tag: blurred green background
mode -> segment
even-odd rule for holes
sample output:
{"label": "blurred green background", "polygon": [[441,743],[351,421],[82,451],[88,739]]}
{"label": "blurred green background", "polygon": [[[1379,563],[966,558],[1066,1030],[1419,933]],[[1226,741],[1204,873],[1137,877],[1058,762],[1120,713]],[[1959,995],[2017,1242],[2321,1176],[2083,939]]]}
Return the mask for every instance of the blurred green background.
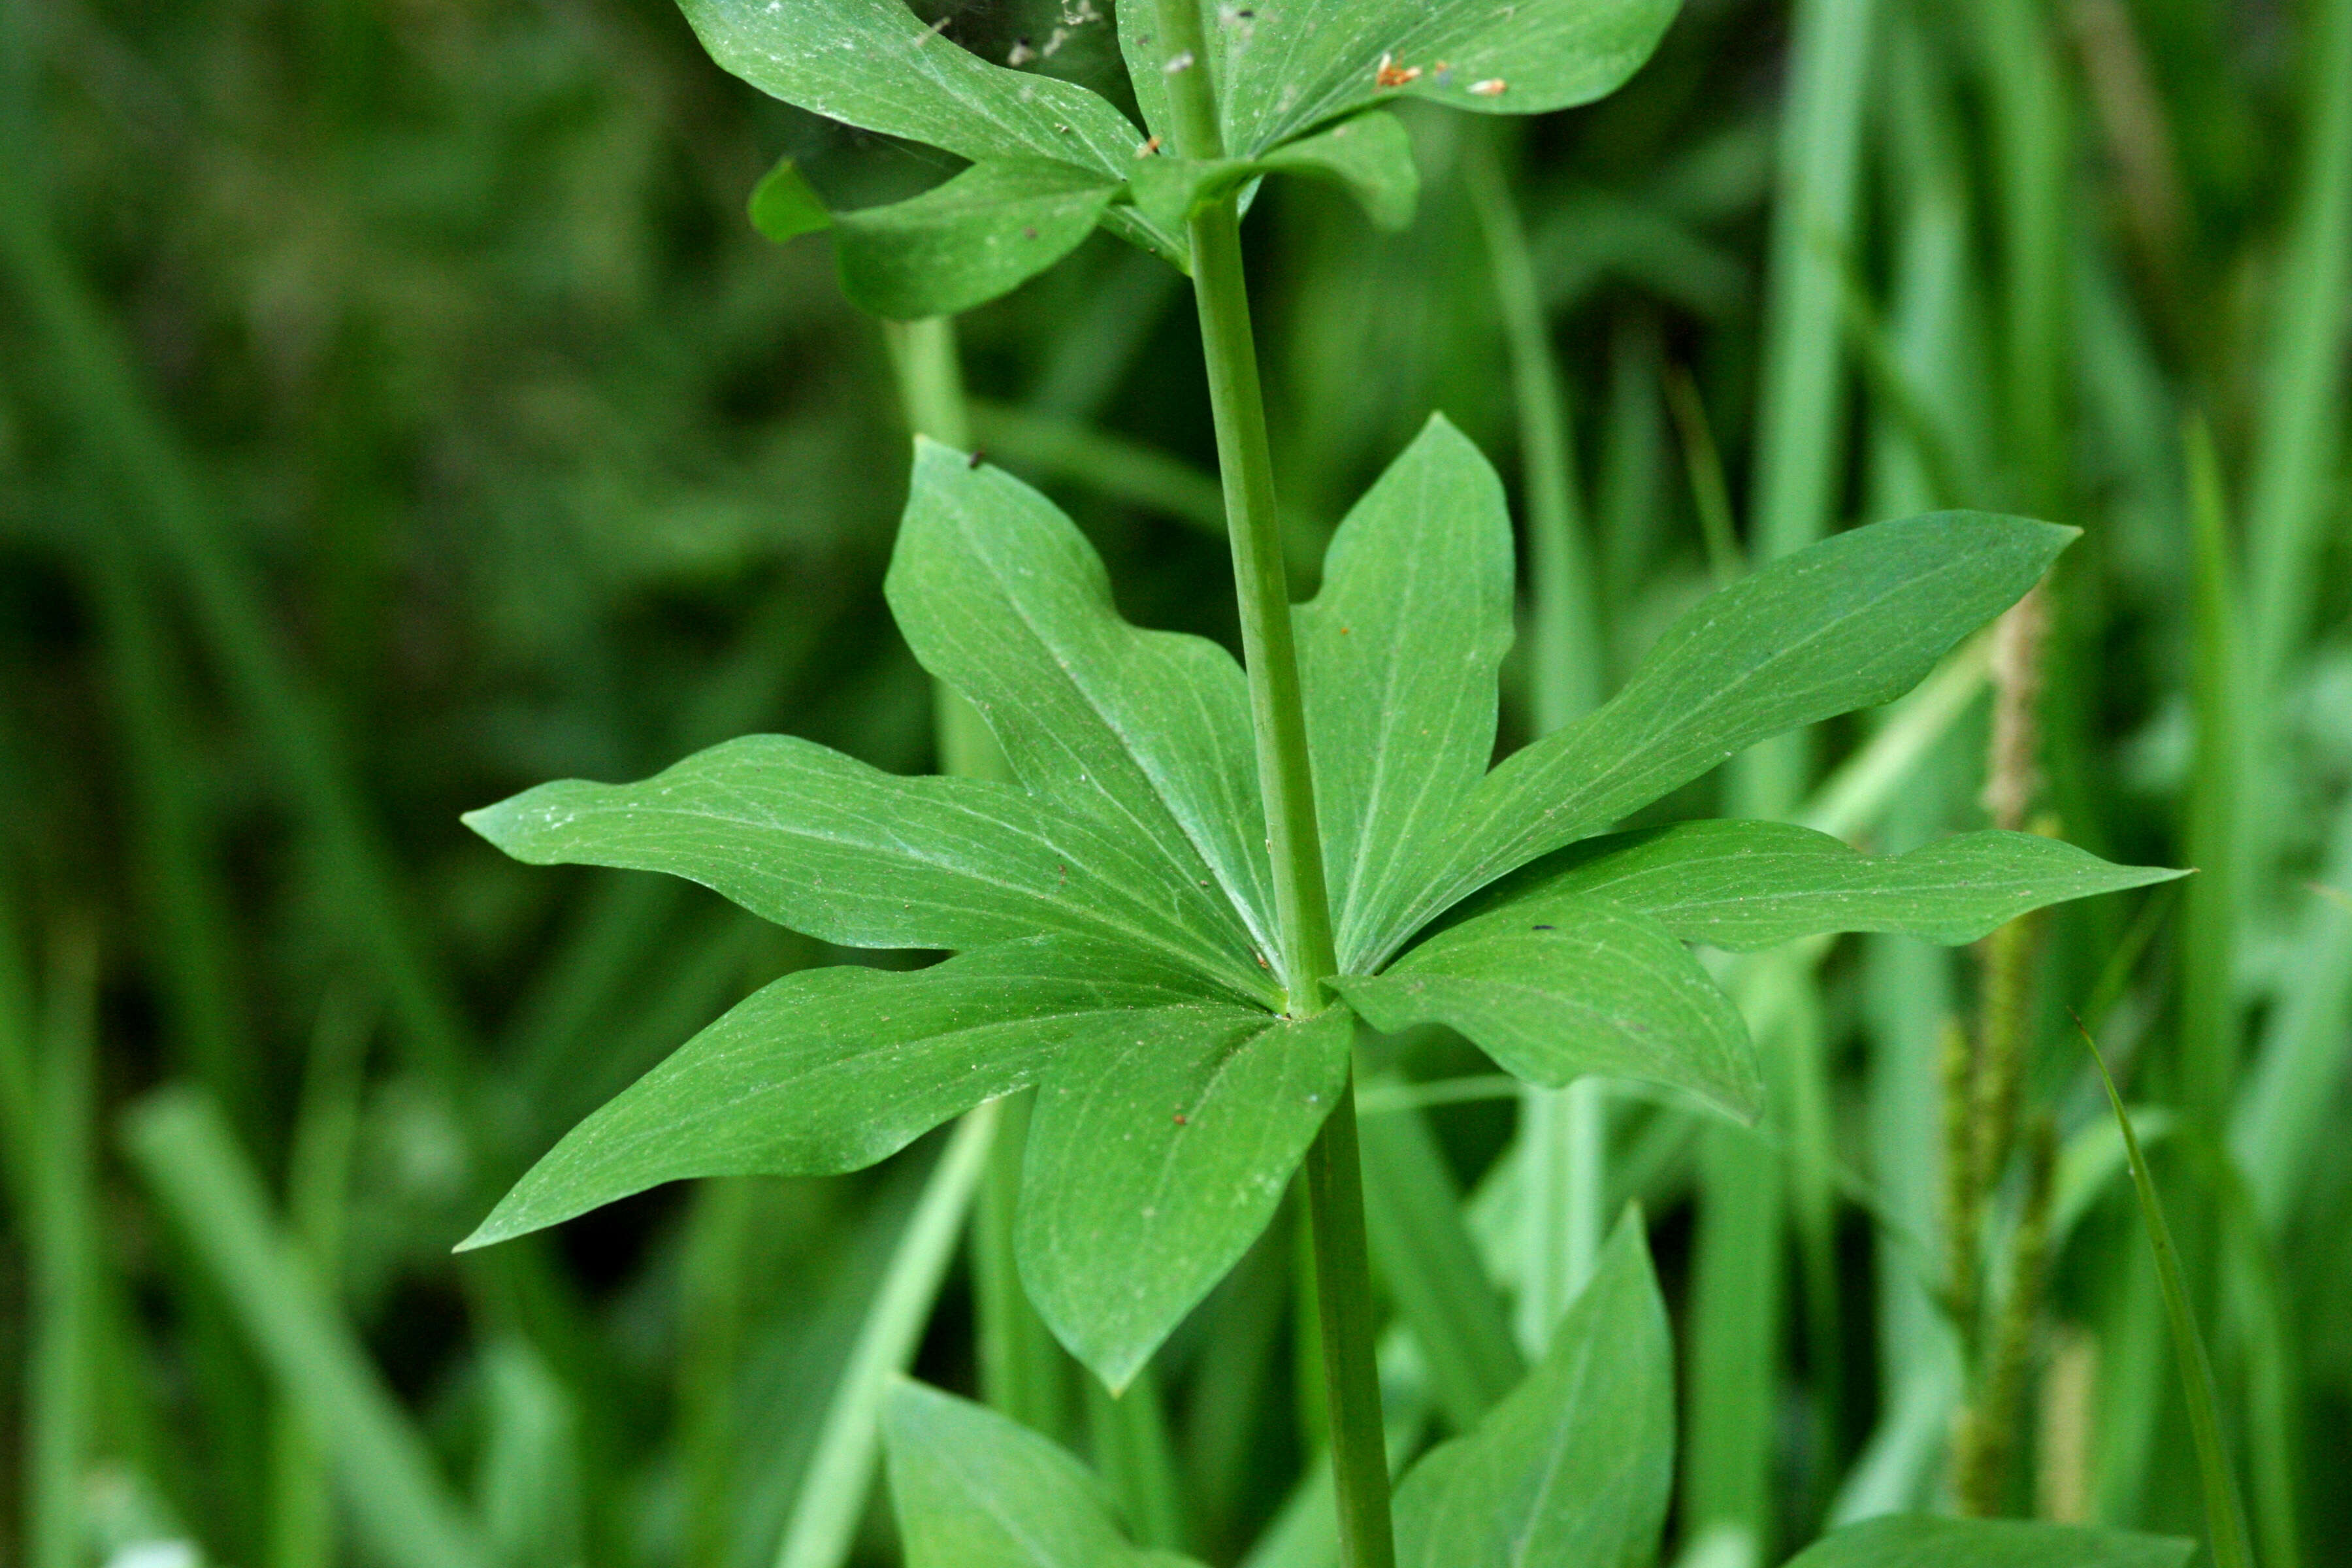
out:
{"label": "blurred green background", "polygon": [[[788,730],[901,772],[931,765],[930,694],[880,602],[908,442],[879,329],[840,300],[824,237],[772,247],[742,216],[752,183],[784,154],[837,206],[889,199],[940,179],[944,161],[787,110],[720,74],[665,0],[9,0],[0,10],[0,1536],[29,1563],[767,1564],[793,1512],[835,1373],[881,1286],[937,1141],[859,1177],[673,1187],[485,1255],[447,1250],[559,1132],[757,984],[838,954],[651,876],[517,867],[464,832],[457,814],[547,777],[635,778],[732,733]],[[1449,414],[1520,487],[1519,425],[1491,247],[1497,211],[1520,221],[1565,397],[1612,679],[1720,573],[1827,526],[1959,503],[2032,512],[2084,529],[2053,584],[2038,813],[2112,858],[2201,868],[2187,890],[2068,907],[2043,931],[2028,1093],[2064,1137],[2055,1258],[2017,1416],[2011,1510],[2197,1531],[2193,1473],[2147,1249],[2067,1011],[2095,1025],[2157,1142],[2265,1565],[2352,1563],[2352,572],[2343,412],[2352,283],[2352,0],[1690,0],[1654,61],[1607,103],[1522,124],[1411,114],[1425,188],[1412,229],[1381,236],[1334,194],[1276,182],[1247,224],[1278,471],[1299,563],[1433,408]],[[1976,1006],[1969,955],[1866,938],[1790,982],[1802,1019],[1781,1131],[1731,1149],[1674,1106],[1612,1101],[1612,1193],[1644,1201],[1682,1334],[1686,1455],[1678,1539],[1710,1563],[1770,1563],[1831,1519],[1939,1501],[1955,1377],[1935,1306],[1939,1034]],[[1183,279],[1100,234],[1063,267],[959,324],[979,444],[1068,508],[1102,550],[1130,618],[1234,639],[1203,379]],[[1207,1562],[1314,1562],[1277,1527],[1316,1443],[1290,1227],[1282,1224],[1160,1357],[1149,1411],[1088,1418],[1072,1371],[1066,1436]],[[1511,1103],[1490,1098],[1404,1111],[1380,1112],[1434,1151],[1507,1288]],[[1893,847],[1983,823],[1984,703],[1971,700],[1854,830]],[[1013,0],[947,10],[949,38],[995,58],[1095,8]],[[915,1364],[950,1388],[973,1383],[970,1282],[950,1276]],[[1108,24],[1077,19],[1045,68],[1118,89]],[[1458,1040],[1386,1047],[1399,1081],[1486,1071]],[[1427,1333],[1426,1254],[1382,1261],[1407,1333]],[[1817,774],[1869,739],[1867,718],[1817,737]],[[1507,744],[1530,725],[1524,655],[1506,689]],[[857,1560],[896,1561],[879,1509]]]}

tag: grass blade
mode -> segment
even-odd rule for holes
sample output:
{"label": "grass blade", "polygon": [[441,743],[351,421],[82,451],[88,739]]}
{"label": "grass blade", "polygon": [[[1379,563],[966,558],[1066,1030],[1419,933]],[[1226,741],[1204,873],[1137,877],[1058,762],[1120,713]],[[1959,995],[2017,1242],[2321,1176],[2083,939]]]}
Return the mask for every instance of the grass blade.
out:
{"label": "grass blade", "polygon": [[1152,1364],[1147,1363],[1121,1393],[1113,1395],[1097,1377],[1085,1376],[1089,1433],[1095,1466],[1110,1490],[1130,1539],[1141,1546],[1176,1552],[1186,1546],[1184,1511],[1159,1382]]}
{"label": "grass blade", "polygon": [[[2266,1232],[2279,1235],[2311,1178],[2313,1152],[2340,1097],[2347,1032],[2352,1032],[2352,907],[2313,891],[2309,896],[2283,971],[2295,979],[2273,1009],[2255,1065],[2239,1093],[2231,1131],[2231,1149],[2244,1173],[2251,1205]],[[2322,867],[2323,886],[2352,887],[2352,792],[2337,806]]]}
{"label": "grass blade", "polygon": [[[296,1244],[330,1300],[339,1295],[352,1149],[358,1122],[371,1011],[346,990],[331,991],[313,1034],[289,1163],[288,1208]],[[272,1568],[332,1568],[336,1532],[326,1458],[307,1414],[281,1399],[270,1439],[273,1495],[268,1560]]]}
{"label": "grass blade", "polygon": [[[1496,147],[1504,121],[1469,137],[1462,169],[1486,247],[1512,373],[1531,562],[1530,689],[1533,732],[1548,734],[1598,705],[1602,694],[1605,659],[1593,569],[1567,405],[1522,218]],[[1523,1162],[1524,1261],[1517,1327],[1521,1349],[1538,1354],[1597,1261],[1603,1237],[1607,1115],[1602,1085],[1589,1080],[1555,1091],[1530,1087],[1522,1102],[1519,1157]],[[1518,1357],[1508,1358],[1516,1383]]]}
{"label": "grass blade", "polygon": [[434,1080],[454,1090],[467,1065],[467,1035],[453,1000],[428,963],[401,904],[393,870],[336,746],[325,707],[264,611],[265,596],[226,539],[187,456],[136,380],[130,347],[69,267],[17,164],[0,172],[0,260],[47,356],[48,384],[173,569],[232,695],[270,758],[334,892],[323,903],[348,922],[347,937],[376,970],[404,1037]]}
{"label": "grass blade", "polygon": [[[1799,0],[1791,30],[1792,79],[1783,118],[1770,255],[1750,538],[1756,562],[1766,564],[1812,543],[1831,527],[1840,451],[1842,276],[1832,259],[1852,250],[1864,100],[1878,7],[1869,0]],[[1712,1531],[1730,1560],[1756,1563],[1773,1553],[1772,1459],[1780,1372],[1782,1172],[1756,1141],[1729,1127],[1706,1131],[1692,1335],[1694,1356],[1683,1524],[1687,1542],[1702,1547]],[[1730,779],[1733,815],[1779,817],[1797,805],[1809,768],[1805,736],[1790,733],[1740,757]],[[1826,1104],[1826,1086],[1811,1085],[1800,1101]]]}
{"label": "grass blade", "polygon": [[126,1128],[127,1149],[230,1304],[285,1401],[300,1411],[335,1460],[337,1475],[361,1535],[373,1553],[394,1568],[488,1568],[489,1558],[473,1521],[438,1471],[425,1441],[397,1405],[346,1321],[322,1294],[314,1274],[271,1216],[261,1187],[212,1105],[193,1091],[166,1089],[133,1109]]}
{"label": "grass blade", "polygon": [[2292,233],[2275,286],[2279,310],[2273,327],[2247,510],[2252,670],[2263,697],[2273,692],[2317,601],[2322,577],[2314,569],[2335,497],[2330,481],[2340,458],[2343,396],[2342,356],[2352,321],[2343,304],[2352,279],[2352,0],[2320,0],[2304,8],[2305,32],[2299,51],[2310,73],[2304,128],[2305,157]]}
{"label": "grass blade", "polygon": [[2211,1371],[2183,1279],[2179,1255],[2133,1124],[2098,1047],[2086,1030],[2081,1035],[2096,1068],[2121,1136],[2154,1257],[2185,1394],[2197,1458],[2211,1550],[2218,1568],[2254,1568],[2234,1476],[2223,1448]]}
{"label": "grass blade", "polygon": [[1465,1432],[1519,1381],[1526,1369],[1500,1295],[1489,1282],[1439,1149],[1417,1110],[1361,1118],[1359,1136],[1364,1155],[1366,1214],[1372,1250],[1381,1281],[1424,1357],[1434,1400],[1456,1430]]}
{"label": "grass blade", "polygon": [[808,1473],[803,1477],[776,1561],[776,1568],[836,1568],[846,1559],[874,1479],[879,1442],[878,1410],[892,1379],[908,1366],[942,1283],[984,1166],[999,1113],[996,1101],[965,1113],[942,1149],[835,1386]]}
{"label": "grass blade", "polygon": [[61,938],[49,984],[32,1155],[36,1203],[31,1224],[31,1340],[27,1388],[26,1493],[27,1568],[78,1568],[90,1550],[85,1514],[88,1468],[93,1457],[94,1256],[91,1136],[97,960],[94,939],[85,931]]}

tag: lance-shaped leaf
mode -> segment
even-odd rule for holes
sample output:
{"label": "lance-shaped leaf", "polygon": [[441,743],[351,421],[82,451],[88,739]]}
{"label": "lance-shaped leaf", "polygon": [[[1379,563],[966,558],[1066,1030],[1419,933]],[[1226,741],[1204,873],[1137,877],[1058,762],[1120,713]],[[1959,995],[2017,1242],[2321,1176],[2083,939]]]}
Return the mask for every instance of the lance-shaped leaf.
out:
{"label": "lance-shaped leaf", "polygon": [[1654,1558],[1672,1486],[1675,1437],[1671,1338],[1637,1212],[1620,1222],[1592,1277],[1560,1323],[1546,1358],[1471,1433],[1435,1448],[1406,1477],[1395,1499],[1399,1568],[1642,1568]]}
{"label": "lance-shaped leaf", "polygon": [[1752,951],[1817,933],[1837,931],[1901,932],[1951,945],[1972,942],[2023,913],[2054,903],[2168,880],[2187,874],[2174,869],[2116,865],[2064,842],[2026,834],[1986,830],[1954,836],[1898,856],[1866,856],[1831,836],[1790,824],[1710,819],[1583,840],[1533,863],[1468,902],[1465,913],[1508,912],[1528,921],[1544,921],[1593,896],[1656,920],[1676,937],[1732,951]]}
{"label": "lance-shaped leaf", "polygon": [[1262,1015],[1250,1018],[1138,1015],[1124,1034],[1064,1054],[1038,1087],[1022,1184],[1015,1244],[1021,1272],[1036,1309],[1069,1349],[1114,1389],[1122,1388],[1191,1308],[1222,1278],[1269,1222],[1293,1171],[1347,1084],[1354,1020],[1346,1008],[1335,1007],[1298,1023]]}
{"label": "lance-shaped leaf", "polygon": [[465,1245],[476,1247],[538,1229],[667,1181],[722,1173],[825,1174],[857,1169],[884,1158],[952,1115],[1035,1081],[1065,1049],[1117,1047],[1139,1029],[1234,1027],[1264,1016],[1210,999],[1192,975],[1098,946],[1046,937],[1013,942],[909,973],[845,966],[793,973],[756,992],[572,1130],[523,1177]]}
{"label": "lance-shaped leaf", "polygon": [[1679,941],[1657,921],[1600,900],[1563,898],[1538,921],[1508,907],[1449,928],[1411,951],[1381,975],[1341,977],[1331,982],[1372,1026],[1388,1033],[1434,1022],[1458,1030],[1519,1079],[1546,1087],[1561,1088],[1585,1073],[1637,1079],[1685,1089],[1747,1121],[1761,1109],[1761,1079],[1753,1046],[1738,1013]]}
{"label": "lance-shaped leaf", "polygon": [[955,314],[997,297],[1060,259],[1087,237],[1109,204],[1118,184],[1097,172],[1066,163],[1028,158],[981,163],[908,201],[837,214],[836,256],[844,292],[856,305],[894,321]]}
{"label": "lance-shaped leaf", "polygon": [[1129,178],[1138,206],[1157,224],[1172,231],[1181,228],[1197,207],[1271,173],[1299,174],[1339,185],[1356,200],[1377,226],[1398,231],[1411,225],[1418,194],[1418,176],[1408,135],[1394,116],[1375,112],[1356,117],[1323,132],[1274,149],[1255,157],[1195,162],[1164,154],[1138,161]]}
{"label": "lance-shaped leaf", "polygon": [[[1536,113],[1588,102],[1612,92],[1648,58],[1678,7],[1678,0],[1295,0],[1280,5],[1202,6],[1227,153],[1247,158],[1376,100],[1411,95],[1482,112]],[[1146,121],[1163,138],[1172,134],[1166,77],[1171,62],[1153,5],[1132,3],[1118,7],[1121,46]]]}
{"label": "lance-shaped leaf", "polygon": [[1512,538],[1502,485],[1477,448],[1441,416],[1434,417],[1352,510],[1333,538],[1318,597],[1295,613],[1338,952],[1342,971],[1358,968],[1366,948],[1421,891],[1415,881],[1483,777],[1495,743],[1497,672],[1512,638]]}
{"label": "lance-shaped leaf", "polygon": [[1787,1568],[2182,1568],[2195,1550],[2192,1541],[2110,1530],[2029,1521],[1894,1515],[1871,1520],[1833,1531],[1791,1559]]}
{"label": "lance-shaped leaf", "polygon": [[908,503],[885,589],[915,656],[935,676],[960,690],[988,721],[1020,780],[1043,800],[1094,819],[1156,864],[1162,886],[1238,953],[1276,951],[1270,885],[1244,674],[1225,649],[1199,637],[1135,628],[1118,615],[1101,559],[1064,513],[1021,481],[932,442],[919,441]]}
{"label": "lance-shaped leaf", "polygon": [[1187,1559],[1130,1546],[1117,1526],[1101,1486],[1075,1458],[1032,1429],[992,1411],[914,1382],[901,1379],[883,1402],[882,1423],[890,1486],[908,1568],[1183,1568]]}
{"label": "lance-shaped leaf", "polygon": [[[1076,83],[994,65],[961,47],[939,27],[926,25],[900,0],[680,0],[681,11],[719,66],[775,98],[850,125],[914,140],[977,162],[1042,159],[1076,166],[1122,181],[1143,137],[1112,103]],[[1112,229],[1181,265],[1187,250],[1181,233],[1159,229],[1130,206],[1106,215]]]}
{"label": "lance-shaped leaf", "polygon": [[577,863],[663,871],[702,883],[762,917],[843,946],[964,949],[1048,931],[1096,939],[1188,965],[1245,995],[1271,996],[1272,984],[1219,911],[1152,855],[1097,824],[1004,785],[962,778],[893,776],[796,737],[746,736],[701,752],[648,780],[619,786],[569,780],[542,785],[464,818],[478,833],[516,858],[533,864]]}
{"label": "lance-shaped leaf", "polygon": [[1516,753],[1482,781],[1444,849],[1419,879],[1425,890],[1367,949],[1370,968],[1433,914],[1529,860],[1600,830],[1768,736],[1893,699],[1921,680],[1948,651],[2025,593],[2078,531],[2017,518],[1974,512],[1945,512],[1856,528],[1788,556],[1701,601],[1669,627],[1618,695],[1598,710]]}

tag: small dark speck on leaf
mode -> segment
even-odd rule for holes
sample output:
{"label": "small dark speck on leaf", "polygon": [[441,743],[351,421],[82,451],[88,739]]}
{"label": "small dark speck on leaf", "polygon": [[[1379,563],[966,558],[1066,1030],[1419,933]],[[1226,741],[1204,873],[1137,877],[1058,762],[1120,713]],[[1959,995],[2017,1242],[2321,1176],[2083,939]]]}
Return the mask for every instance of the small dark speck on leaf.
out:
{"label": "small dark speck on leaf", "polygon": [[985,453],[981,449],[976,447],[967,458],[967,468],[971,469],[976,469],[985,461]]}
{"label": "small dark speck on leaf", "polygon": [[1179,1112],[1173,1115],[1173,1124],[1180,1126],[1187,1125],[1187,1119],[1182,1113]]}
{"label": "small dark speck on leaf", "polygon": [[1546,931],[1557,930],[1556,926],[1549,924],[1536,924],[1531,929],[1539,931]]}
{"label": "small dark speck on leaf", "polygon": [[1038,230],[1034,226],[1024,226],[1022,232],[1025,239],[1034,240],[1038,237]]}

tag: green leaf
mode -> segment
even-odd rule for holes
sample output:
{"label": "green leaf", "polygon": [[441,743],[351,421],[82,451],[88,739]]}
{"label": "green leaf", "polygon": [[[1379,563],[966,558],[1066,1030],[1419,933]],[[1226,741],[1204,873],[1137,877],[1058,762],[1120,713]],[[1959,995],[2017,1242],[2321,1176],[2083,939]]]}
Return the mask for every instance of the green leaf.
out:
{"label": "green leaf", "polygon": [[[775,98],[849,125],[924,142],[981,163],[1043,159],[1105,175],[1113,185],[1125,180],[1143,137],[1116,107],[1082,86],[1048,76],[1012,69],[981,59],[917,17],[900,0],[680,0],[680,8],[712,58],[724,68]],[[1162,230],[1129,205],[1102,215],[1107,226],[1183,268],[1188,249],[1181,230]]]}
{"label": "green leaf", "polygon": [[1153,966],[1126,953],[1062,938],[1030,938],[907,973],[845,966],[795,972],[748,997],[576,1127],[529,1171],[462,1247],[474,1248],[541,1228],[667,1181],[718,1174],[829,1174],[858,1169],[887,1156],[951,1115],[1036,1081],[1065,1049],[1118,1043],[1137,1028],[1245,1024],[1263,1016],[1206,998],[1199,982],[1181,970]]}
{"label": "green leaf", "polygon": [[1336,1006],[1298,1023],[1265,1016],[1139,1015],[1115,1040],[1063,1055],[1039,1085],[1022,1185],[1015,1247],[1033,1302],[1064,1343],[1114,1389],[1123,1387],[1182,1317],[1234,1263],[1272,1217],[1288,1178],[1347,1084],[1353,1016]]}
{"label": "green leaf", "polygon": [[[1202,17],[1227,153],[1249,158],[1374,101],[1412,95],[1484,113],[1537,113],[1588,102],[1612,92],[1648,58],[1677,9],[1678,0],[1525,0],[1499,6],[1492,0],[1297,0],[1281,5],[1202,5]],[[1147,3],[1118,7],[1119,39],[1143,114],[1156,134],[1171,136],[1166,47],[1156,41],[1157,10]]]}
{"label": "green leaf", "polygon": [[1470,902],[1469,912],[1508,910],[1531,921],[1550,919],[1550,910],[1595,897],[1653,918],[1680,939],[1733,951],[1753,951],[1822,931],[1901,932],[1948,944],[1972,942],[2017,916],[2050,904],[2168,880],[2187,874],[2179,870],[2114,865],[2066,843],[2032,835],[1989,830],[1953,836],[1898,856],[1865,856],[1829,835],[1789,824],[1711,819],[1584,840],[1526,867]]}
{"label": "green leaf", "polygon": [[2181,1568],[2194,1550],[2194,1542],[2109,1530],[2019,1521],[1962,1520],[1937,1517],[1895,1515],[1873,1519],[1832,1532],[1794,1557],[1787,1568]]}
{"label": "green leaf", "polygon": [[1395,1503],[1399,1568],[1637,1568],[1654,1560],[1672,1488],[1675,1436],[1672,1339],[1637,1212],[1621,1220],[1591,1280],[1560,1322],[1547,1357],[1472,1433],[1433,1450],[1402,1481]]}
{"label": "green leaf", "polygon": [[1484,776],[1495,741],[1497,673],[1512,639],[1512,538],[1502,485],[1475,445],[1437,416],[1355,506],[1332,539],[1319,595],[1295,614],[1338,955],[1342,972],[1360,968],[1369,946],[1421,890],[1417,880]]}
{"label": "green leaf", "polygon": [[1099,1483],[1076,1459],[1040,1435],[1006,1416],[911,1381],[900,1380],[884,1401],[883,1424],[889,1480],[908,1568],[1181,1568],[1187,1560],[1164,1552],[1139,1550],[1121,1536]]}
{"label": "green leaf", "polygon": [[1929,672],[1948,651],[2028,590],[2077,531],[2017,518],[1974,512],[1945,512],[1855,528],[1791,554],[1703,600],[1668,628],[1618,695],[1598,710],[1516,753],[1482,781],[1444,851],[1428,863],[1419,897],[1363,946],[1362,968],[1374,967],[1432,916],[1478,888],[1548,852],[1601,829],[1768,736],[1898,697]]}
{"label": "green leaf", "polygon": [[1129,177],[1137,204],[1153,222],[1171,230],[1181,229],[1196,208],[1268,174],[1291,173],[1338,184],[1356,200],[1377,226],[1395,231],[1411,226],[1420,187],[1408,135],[1394,116],[1375,111],[1355,117],[1326,132],[1275,149],[1256,157],[1196,162],[1163,154],[1139,161]]}
{"label": "green leaf", "polygon": [[908,507],[885,591],[913,652],[929,671],[963,694],[989,722],[1020,780],[1044,802],[1094,819],[1150,863],[1154,897],[1214,939],[1244,992],[1273,1000],[1272,983],[1257,956],[1276,951],[1271,886],[1244,675],[1226,650],[1200,637],[1136,628],[1118,616],[1100,557],[1057,507],[1019,480],[929,441],[919,441]]}
{"label": "green leaf", "polygon": [[856,305],[886,319],[907,320],[959,313],[1003,294],[1066,256],[1090,234],[1118,189],[1117,183],[1097,173],[1065,163],[1029,158],[977,163],[929,191],[903,202],[838,214],[837,256],[843,291]]}
{"label": "green leaf", "polygon": [[649,780],[622,786],[562,780],[466,816],[467,824],[512,857],[531,864],[579,863],[663,871],[702,883],[764,918],[845,946],[964,949],[1046,932],[1094,938],[1187,965],[1248,996],[1269,994],[1271,984],[1205,899],[1180,903],[1157,859],[1092,821],[985,780],[890,775],[795,737],[745,736],[696,754]]}
{"label": "green leaf", "polygon": [[1120,176],[1141,137],[1111,103],[1076,83],[997,66],[973,55],[918,17],[901,0],[680,0],[680,8],[711,57],[724,68],[775,98],[848,125],[924,142],[974,161],[1045,158]]}
{"label": "green leaf", "polygon": [[829,227],[835,220],[789,156],[780,159],[755,186],[748,202],[748,216],[754,228],[769,240],[781,244],[803,235]]}
{"label": "green leaf", "polygon": [[1539,923],[1507,907],[1451,927],[1412,950],[1380,976],[1342,976],[1332,983],[1376,1029],[1391,1033],[1433,1022],[1454,1028],[1523,1080],[1557,1089],[1587,1073],[1638,1079],[1685,1089],[1748,1121],[1761,1110],[1761,1080],[1755,1052],[1738,1013],[1679,941],[1657,921],[1598,899],[1561,899]]}

